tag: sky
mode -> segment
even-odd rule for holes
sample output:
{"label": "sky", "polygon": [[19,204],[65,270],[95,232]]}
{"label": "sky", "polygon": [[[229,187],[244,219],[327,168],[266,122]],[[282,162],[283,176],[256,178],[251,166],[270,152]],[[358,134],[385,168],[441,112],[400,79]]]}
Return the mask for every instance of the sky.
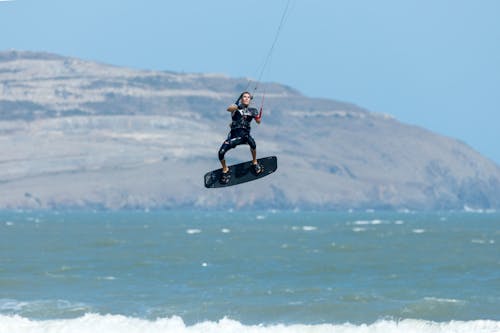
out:
{"label": "sky", "polygon": [[119,0],[12,0],[0,2],[0,50],[19,50],[42,51],[140,69],[203,73],[220,73],[228,76],[257,78],[275,37],[282,16],[288,3],[288,10],[262,80],[288,85],[311,97],[329,98],[356,104],[371,111],[389,114],[402,122],[419,126],[464,142],[500,165],[500,0],[377,0],[255,0],[173,1],[147,0],[141,1]]}

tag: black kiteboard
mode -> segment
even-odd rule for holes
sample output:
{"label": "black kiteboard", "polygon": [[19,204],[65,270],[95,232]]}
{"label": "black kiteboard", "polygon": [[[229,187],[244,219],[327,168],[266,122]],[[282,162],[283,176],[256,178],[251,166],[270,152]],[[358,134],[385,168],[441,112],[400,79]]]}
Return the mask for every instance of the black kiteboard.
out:
{"label": "black kiteboard", "polygon": [[222,184],[220,181],[222,172],[222,168],[206,173],[204,179],[205,187],[210,188],[215,188],[231,186],[259,179],[268,175],[276,171],[277,169],[277,160],[276,156],[271,156],[269,157],[261,158],[257,160],[263,169],[259,174],[256,174],[251,161],[241,163],[229,166],[231,174],[230,181],[226,184]]}

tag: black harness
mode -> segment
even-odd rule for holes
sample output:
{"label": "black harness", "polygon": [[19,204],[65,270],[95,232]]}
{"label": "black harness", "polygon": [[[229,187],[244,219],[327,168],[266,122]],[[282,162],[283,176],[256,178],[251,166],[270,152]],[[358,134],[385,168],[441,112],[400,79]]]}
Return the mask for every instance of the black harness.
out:
{"label": "black harness", "polygon": [[242,107],[240,106],[238,110],[234,111],[232,114],[232,121],[230,125],[231,130],[240,129],[248,130],[248,132],[251,128],[250,124],[252,120],[258,113],[257,109],[249,107]]}

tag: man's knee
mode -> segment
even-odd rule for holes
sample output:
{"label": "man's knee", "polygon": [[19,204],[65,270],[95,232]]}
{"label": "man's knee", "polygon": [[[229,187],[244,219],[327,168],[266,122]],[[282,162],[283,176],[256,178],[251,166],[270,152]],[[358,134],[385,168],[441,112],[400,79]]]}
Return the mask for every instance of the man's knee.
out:
{"label": "man's knee", "polygon": [[230,149],[230,145],[228,141],[225,141],[221,147],[218,153],[219,160],[222,161],[224,158],[224,156],[228,149]]}
{"label": "man's knee", "polygon": [[218,153],[218,157],[220,161],[224,160],[224,156],[226,151],[224,148],[221,148]]}

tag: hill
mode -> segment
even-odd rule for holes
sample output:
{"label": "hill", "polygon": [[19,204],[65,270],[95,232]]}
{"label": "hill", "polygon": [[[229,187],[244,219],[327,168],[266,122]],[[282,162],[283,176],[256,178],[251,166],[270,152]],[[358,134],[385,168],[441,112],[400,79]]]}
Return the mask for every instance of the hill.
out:
{"label": "hill", "polygon": [[[224,110],[247,85],[248,79],[212,74],[137,70],[45,53],[8,51],[0,54],[0,208],[142,208],[291,208],[346,209],[350,208],[427,209],[500,208],[500,168],[464,143],[415,126],[404,124],[389,116],[370,112],[353,104],[326,99],[310,98],[290,87],[274,83],[261,84],[260,89],[266,91],[266,102],[262,125],[253,125],[252,133],[257,142],[259,156],[278,155],[278,172],[262,180],[227,189],[209,190],[203,187],[203,173],[218,167],[217,151],[228,131],[229,114]],[[227,154],[228,162],[235,163],[251,158],[247,147],[240,147]],[[259,94],[253,103],[261,103]]]}

